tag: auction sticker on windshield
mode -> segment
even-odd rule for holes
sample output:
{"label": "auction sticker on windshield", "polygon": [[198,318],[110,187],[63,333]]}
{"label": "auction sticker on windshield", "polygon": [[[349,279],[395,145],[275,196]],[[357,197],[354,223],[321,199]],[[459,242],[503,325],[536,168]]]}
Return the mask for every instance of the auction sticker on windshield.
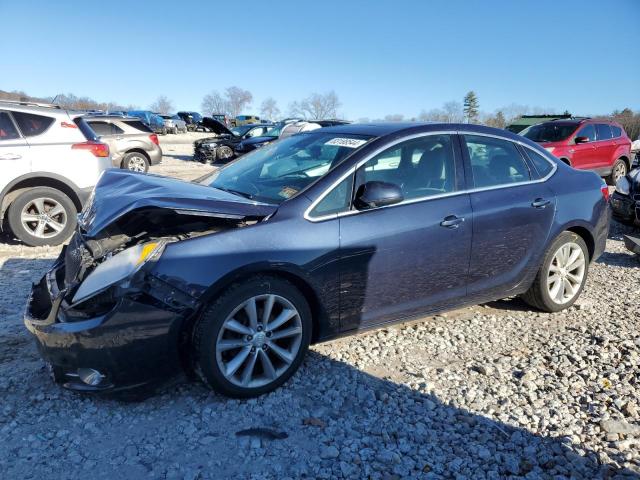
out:
{"label": "auction sticker on windshield", "polygon": [[341,147],[354,148],[354,149],[359,147],[367,142],[367,140],[348,138],[343,138],[337,137],[339,138],[334,138],[324,144],[326,145],[337,146]]}

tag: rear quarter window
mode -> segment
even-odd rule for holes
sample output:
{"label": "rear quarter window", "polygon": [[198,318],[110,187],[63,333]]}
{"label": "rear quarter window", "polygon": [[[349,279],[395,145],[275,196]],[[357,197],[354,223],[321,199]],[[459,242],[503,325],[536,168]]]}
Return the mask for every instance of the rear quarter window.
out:
{"label": "rear quarter window", "polygon": [[611,125],[611,129],[613,138],[617,138],[622,136],[622,130],[620,127],[613,125]]}
{"label": "rear quarter window", "polygon": [[20,136],[8,113],[4,112],[0,112],[0,141],[18,139]]}
{"label": "rear quarter window", "polygon": [[525,151],[527,155],[533,164],[535,168],[538,173],[540,178],[544,178],[552,171],[553,167],[550,161],[545,158],[542,154],[538,153],[531,149],[527,148],[526,147]]}
{"label": "rear quarter window", "polygon": [[54,122],[54,118],[45,116],[22,112],[13,112],[13,116],[20,130],[25,137],[31,137],[39,135],[45,132],[51,125]]}

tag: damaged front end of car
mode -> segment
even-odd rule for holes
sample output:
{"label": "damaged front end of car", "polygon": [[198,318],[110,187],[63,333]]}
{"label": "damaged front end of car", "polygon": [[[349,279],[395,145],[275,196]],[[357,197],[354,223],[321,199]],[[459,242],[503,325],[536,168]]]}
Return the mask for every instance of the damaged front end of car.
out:
{"label": "damaged front end of car", "polygon": [[104,174],[80,218],[78,230],[45,276],[33,287],[25,312],[25,325],[36,338],[38,347],[56,382],[72,390],[100,392],[129,391],[161,385],[177,377],[186,365],[181,350],[185,329],[200,307],[198,292],[189,289],[188,283],[179,278],[159,277],[153,274],[154,265],[161,261],[165,248],[172,243],[250,225],[263,219],[273,211],[269,206],[243,201],[207,186],[118,171],[110,171]]}

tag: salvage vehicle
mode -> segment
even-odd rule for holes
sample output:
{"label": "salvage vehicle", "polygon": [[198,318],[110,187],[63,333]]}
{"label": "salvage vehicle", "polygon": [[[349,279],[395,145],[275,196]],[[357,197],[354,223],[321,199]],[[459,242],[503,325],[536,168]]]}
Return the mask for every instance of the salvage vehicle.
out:
{"label": "salvage vehicle", "polygon": [[619,178],[624,177],[630,169],[632,159],[630,151],[631,142],[622,126],[614,121],[603,119],[578,118],[569,120],[564,119],[541,123],[527,128],[519,134],[542,145],[545,149],[564,162],[577,169],[584,169],[593,170],[606,179],[610,185],[615,185]]}
{"label": "salvage vehicle", "polygon": [[177,134],[181,132],[186,134],[187,130],[186,122],[177,115],[158,115],[163,119],[164,123],[167,133]]}
{"label": "salvage vehicle", "polygon": [[176,114],[186,123],[188,131],[195,131],[198,129],[203,118],[201,114],[197,112],[181,111]]}
{"label": "salvage vehicle", "polygon": [[0,100],[0,223],[0,227],[7,227],[21,241],[29,246],[57,245],[63,243],[75,231],[77,214],[84,204],[102,172],[111,167],[109,146],[100,142],[97,135],[79,113],[67,111],[56,105]]}
{"label": "salvage vehicle", "polygon": [[237,126],[242,126],[252,124],[262,123],[260,117],[253,115],[239,115],[235,117],[234,122],[234,126],[239,127]]}
{"label": "salvage vehicle", "polygon": [[636,168],[624,177],[620,178],[616,184],[615,190],[611,196],[610,202],[612,209],[613,217],[621,223],[629,225],[640,225],[640,168]]}
{"label": "salvage vehicle", "polygon": [[116,168],[121,168],[143,173],[148,171],[150,165],[155,165],[161,163],[163,154],[159,142],[158,136],[154,133],[137,117],[129,117],[101,115],[99,116],[86,116],[85,119],[98,136],[101,141],[109,145],[112,161],[112,165]]}
{"label": "salvage vehicle", "polygon": [[235,156],[240,156],[270,143],[278,139],[280,136],[283,126],[276,126],[266,131],[263,135],[248,138],[240,141],[239,143],[235,145],[234,150]]}
{"label": "salvage vehicle", "polygon": [[585,286],[589,265],[604,251],[609,222],[606,185],[595,173],[572,169],[529,140],[506,131],[470,124],[440,124],[392,123],[330,127],[283,139],[254,151],[193,183],[114,170],[104,173],[81,217],[78,231],[45,276],[32,289],[24,319],[57,383],[77,391],[114,392],[150,388],[182,372],[192,372],[217,392],[236,397],[251,397],[269,392],[283,384],[299,367],[310,344],[455,308],[518,295],[537,309],[552,313],[571,307]]}
{"label": "salvage vehicle", "polygon": [[138,118],[154,132],[163,135],[167,134],[167,129],[164,122],[163,118],[153,112],[149,111],[140,111],[135,110],[131,111],[128,111],[127,114],[129,116]]}
{"label": "salvage vehicle", "polygon": [[194,142],[194,155],[193,159],[202,163],[227,162],[236,157],[235,148],[241,141],[256,137],[262,136],[276,125],[272,124],[253,124],[236,127],[229,129],[221,123],[211,118],[205,117],[202,124],[219,136],[200,139]]}

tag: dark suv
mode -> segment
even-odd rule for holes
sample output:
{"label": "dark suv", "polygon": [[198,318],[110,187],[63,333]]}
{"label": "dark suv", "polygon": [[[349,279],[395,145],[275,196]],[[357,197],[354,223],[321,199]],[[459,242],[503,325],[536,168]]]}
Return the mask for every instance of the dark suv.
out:
{"label": "dark suv", "polygon": [[630,149],[631,143],[624,130],[618,123],[603,119],[564,119],[541,123],[530,127],[522,131],[521,135],[540,144],[549,152],[574,168],[592,170],[605,178],[609,184],[614,185],[618,179],[625,176],[629,170],[631,159]]}

